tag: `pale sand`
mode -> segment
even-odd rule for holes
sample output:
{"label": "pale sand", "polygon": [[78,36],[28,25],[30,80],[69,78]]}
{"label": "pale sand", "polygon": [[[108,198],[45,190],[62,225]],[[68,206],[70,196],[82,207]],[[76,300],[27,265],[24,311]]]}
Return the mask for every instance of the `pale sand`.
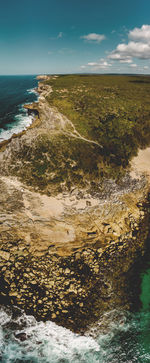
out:
{"label": "pale sand", "polygon": [[[0,215],[0,233],[5,233],[10,240],[21,241],[24,254],[24,249],[37,256],[42,256],[45,251],[50,254],[58,253],[61,256],[67,256],[73,253],[74,250],[84,248],[84,246],[93,246],[96,242],[101,246],[109,241],[110,235],[114,242],[118,235],[129,232],[128,224],[126,224],[126,219],[128,218],[129,210],[134,214],[134,218],[139,219],[140,213],[137,204],[138,193],[143,193],[142,190],[136,192],[136,195],[129,193],[124,195],[117,192],[113,194],[111,201],[110,198],[102,200],[92,197],[84,191],[79,199],[77,188],[70,192],[61,193],[54,197],[45,195],[28,189],[28,187],[19,181],[16,177],[2,176],[0,179],[0,208],[2,212]],[[16,253],[22,253],[15,245]]]}
{"label": "pale sand", "polygon": [[1,179],[7,189],[7,197],[10,201],[11,196],[17,191],[20,193],[20,202],[23,204],[18,208],[9,216],[5,216],[5,220],[9,221],[10,228],[15,227],[17,222],[20,233],[20,237],[30,244],[30,248],[33,250],[35,249],[41,251],[46,249],[50,244],[62,244],[76,241],[76,223],[72,221],[74,212],[75,215],[79,213],[79,219],[78,223],[80,223],[80,213],[86,213],[94,207],[99,206],[99,200],[95,198],[85,198],[77,199],[76,195],[71,197],[69,193],[66,195],[60,194],[55,197],[40,194],[40,193],[27,190],[29,189],[15,177],[3,177]]}
{"label": "pale sand", "polygon": [[141,175],[139,174],[144,174],[148,176],[149,179],[150,177],[150,147],[149,147],[144,150],[139,150],[138,155],[133,158],[130,164],[131,166],[131,170],[130,174],[133,178],[137,178]]}

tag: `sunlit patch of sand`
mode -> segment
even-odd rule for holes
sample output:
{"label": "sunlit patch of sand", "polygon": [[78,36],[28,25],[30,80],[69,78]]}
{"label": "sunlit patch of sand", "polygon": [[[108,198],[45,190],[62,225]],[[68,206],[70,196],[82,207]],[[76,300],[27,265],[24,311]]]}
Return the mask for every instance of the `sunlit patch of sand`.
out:
{"label": "sunlit patch of sand", "polygon": [[139,174],[144,174],[148,176],[149,180],[150,178],[150,148],[146,148],[145,150],[139,150],[138,155],[132,159],[131,164],[131,173],[130,173],[132,177],[137,178],[141,175]]}

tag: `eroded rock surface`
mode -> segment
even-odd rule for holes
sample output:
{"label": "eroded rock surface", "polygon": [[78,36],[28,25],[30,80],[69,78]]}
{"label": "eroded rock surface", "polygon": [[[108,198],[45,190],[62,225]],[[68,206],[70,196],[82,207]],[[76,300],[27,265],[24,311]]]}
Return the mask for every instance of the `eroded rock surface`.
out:
{"label": "eroded rock surface", "polygon": [[[53,137],[61,134],[73,132],[68,120],[53,109],[49,108],[46,102],[46,92],[51,91],[40,84],[40,98],[38,106],[40,119],[35,121],[34,127],[30,128],[17,138],[12,138],[6,147],[2,149],[0,156],[1,175],[0,180],[0,235],[1,299],[21,307],[28,313],[34,314],[38,319],[51,319],[76,331],[83,331],[92,322],[98,319],[101,312],[118,306],[123,308],[129,306],[130,301],[127,289],[130,268],[134,263],[145,252],[145,242],[149,233],[149,186],[147,178],[140,173],[135,179],[127,173],[121,183],[117,184],[111,180],[106,180],[102,189],[101,185],[95,190],[90,188],[87,179],[87,187],[81,187],[76,184],[67,189],[63,183],[60,191],[56,190],[52,184],[40,189],[40,184],[36,187],[28,175],[28,164],[32,163],[32,155],[37,136],[48,133]],[[26,151],[27,155],[25,159],[19,157],[21,148]],[[52,178],[52,172],[47,177]],[[23,177],[26,173],[26,177],[23,183]],[[21,171],[26,167],[23,175]]]}

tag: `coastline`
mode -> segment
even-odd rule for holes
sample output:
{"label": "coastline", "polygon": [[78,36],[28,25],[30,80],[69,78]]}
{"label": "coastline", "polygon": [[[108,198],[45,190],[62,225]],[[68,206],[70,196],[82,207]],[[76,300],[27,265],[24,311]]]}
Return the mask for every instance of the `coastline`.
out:
{"label": "coastline", "polygon": [[[35,125],[35,121],[36,119],[35,115],[31,114],[32,116],[32,118],[29,123],[29,118],[28,116],[27,119],[27,124],[26,126],[22,125],[22,130],[21,130],[17,132],[13,131],[16,127],[17,126],[12,126],[11,130],[10,128],[10,133],[11,133],[10,137],[3,139],[0,137],[0,139],[2,139],[0,142],[0,150],[2,150],[10,143],[13,138],[19,137],[24,134],[27,130],[33,127],[32,124]],[[37,104],[38,106],[38,98],[37,100],[37,101],[29,102],[31,103],[26,103],[22,104],[22,108],[27,110],[28,113],[28,108],[30,108],[34,107],[32,106]],[[29,94],[34,93],[38,95],[38,97],[39,99],[38,88],[39,87],[34,87],[36,88],[27,89],[27,91]],[[29,114],[27,115],[29,116]],[[20,125],[20,122],[19,123]]]}
{"label": "coastline", "polygon": [[[40,97],[41,97],[43,102],[45,95],[45,91],[41,90],[42,86],[43,88],[42,80],[45,80],[50,79],[48,78],[52,76],[43,75],[39,75],[35,77],[38,81],[38,87],[34,88],[34,89],[38,95],[38,100],[30,103],[24,103],[22,107],[26,109],[28,113],[28,110],[31,110],[32,120],[31,124],[21,131],[17,133],[13,133],[11,137],[2,141],[0,141],[0,152],[3,151],[12,140],[17,138],[18,136],[19,138],[23,135],[29,130],[40,125],[40,117],[35,115],[34,111],[37,110],[37,111],[39,115]],[[33,109],[33,114],[32,112]],[[13,128],[12,129],[13,131]]]}
{"label": "coastline", "polygon": [[22,132],[14,133],[13,133],[11,137],[8,139],[4,140],[0,142],[0,152],[5,150],[8,145],[10,144],[13,139],[19,138],[27,132],[27,130],[29,130],[39,125],[40,120],[36,117],[34,117],[31,124],[30,125],[25,128],[27,129],[20,131]]}
{"label": "coastline", "polygon": [[[90,324],[96,322],[103,312],[118,307],[130,309],[131,303],[127,288],[131,269],[136,261],[143,256],[146,248],[146,240],[149,234],[149,201],[148,197],[149,185],[146,177],[141,174],[138,179],[134,179],[127,173],[122,185],[118,186],[114,181],[106,181],[104,186],[106,190],[97,192],[89,192],[88,187],[84,188],[75,186],[68,190],[62,184],[62,190],[53,190],[53,185],[50,178],[54,178],[54,172],[48,175],[50,187],[44,189],[41,181],[38,187],[34,183],[32,177],[27,168],[35,157],[36,164],[35,173],[37,168],[37,160],[42,171],[43,160],[52,139],[54,145],[60,147],[59,137],[70,137],[70,124],[68,119],[46,103],[45,94],[51,90],[40,82],[40,100],[38,107],[39,115],[28,129],[18,135],[15,135],[1,147],[0,161],[1,169],[0,189],[1,193],[1,208],[2,214],[0,218],[1,247],[0,258],[2,288],[0,292],[2,301],[8,302],[24,309],[26,313],[34,315],[38,320],[52,320],[77,332],[84,332]],[[37,154],[37,146],[41,146]]]}

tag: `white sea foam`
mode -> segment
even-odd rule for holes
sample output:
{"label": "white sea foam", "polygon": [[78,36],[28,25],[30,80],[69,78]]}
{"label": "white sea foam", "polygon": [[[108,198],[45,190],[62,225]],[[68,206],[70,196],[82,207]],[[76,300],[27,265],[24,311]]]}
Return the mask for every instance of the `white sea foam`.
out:
{"label": "white sea foam", "polygon": [[[97,337],[83,336],[75,334],[68,329],[62,327],[50,321],[45,322],[37,322],[33,316],[27,316],[23,311],[17,312],[17,316],[7,310],[2,308],[0,312],[0,320],[1,324],[0,333],[0,352],[3,363],[13,363],[17,361],[21,362],[40,363],[114,363],[121,362],[119,363],[150,362],[150,353],[145,351],[143,345],[142,338],[141,317],[143,320],[143,316],[139,316],[133,315],[129,316],[121,312],[114,311],[104,314],[104,320],[108,319],[108,328],[106,333],[100,327],[101,325],[99,321],[99,330],[97,330]],[[109,326],[111,317],[115,319]],[[144,316],[144,321],[147,321],[148,315]],[[140,341],[139,339],[140,332]]]}
{"label": "white sea foam", "polygon": [[30,88],[32,89],[27,89],[27,93],[29,94],[33,94],[33,93],[37,95],[38,95],[38,93],[35,88]]}
{"label": "white sea foam", "polygon": [[[25,111],[24,104],[22,104],[18,106],[18,114],[14,117],[14,121],[10,123],[7,123],[7,125],[5,129],[1,128],[0,131],[0,142],[5,141],[3,140],[8,140],[13,134],[17,134],[21,132],[31,125],[33,121],[33,116],[28,114],[26,109]],[[31,88],[26,91],[29,94],[35,94],[36,96],[36,100],[33,102],[38,102],[39,95],[36,88]],[[32,102],[26,102],[26,104],[30,104]]]}
{"label": "white sea foam", "polygon": [[[75,334],[68,329],[61,327],[50,321],[46,322],[37,322],[35,318],[31,316],[27,316],[24,313],[15,320],[12,318],[10,322],[10,316],[8,316],[4,310],[4,319],[8,324],[3,329],[1,328],[0,341],[1,353],[4,362],[12,362],[16,359],[23,361],[43,363],[72,362],[76,363],[85,362],[96,363],[97,361],[96,357],[93,352],[98,353],[100,349],[98,343],[93,338],[82,336]],[[20,341],[21,334],[24,334],[26,338],[24,341]],[[11,323],[9,329],[9,322]],[[10,327],[12,332],[10,334]],[[0,313],[3,313],[2,309]]]}
{"label": "white sea foam", "polygon": [[1,327],[5,325],[9,322],[10,322],[12,315],[11,313],[7,311],[7,313],[2,307],[0,310],[0,325]]}
{"label": "white sea foam", "polygon": [[[22,108],[22,112],[15,116],[15,120],[14,122],[7,125],[7,129],[6,130],[2,129],[0,131],[0,142],[4,140],[8,140],[13,134],[17,134],[21,132],[26,129],[26,128],[32,124],[34,117],[31,115],[29,116],[26,111]],[[21,109],[20,110],[21,112]]]}
{"label": "white sea foam", "polygon": [[[0,129],[0,142],[5,141],[3,140],[8,140],[13,134],[17,134],[21,132],[26,129],[26,128],[32,124],[34,117],[35,116],[29,115],[28,114],[26,109],[25,111],[24,104],[20,104],[18,108],[19,112],[14,118],[14,122],[12,122],[9,124],[7,124],[7,129]],[[37,91],[33,88],[27,90],[27,91],[29,94],[34,93],[38,96],[39,96]],[[31,104],[31,102],[26,102],[26,105]],[[34,102],[38,102],[38,98],[40,97],[37,97],[37,100]]]}

